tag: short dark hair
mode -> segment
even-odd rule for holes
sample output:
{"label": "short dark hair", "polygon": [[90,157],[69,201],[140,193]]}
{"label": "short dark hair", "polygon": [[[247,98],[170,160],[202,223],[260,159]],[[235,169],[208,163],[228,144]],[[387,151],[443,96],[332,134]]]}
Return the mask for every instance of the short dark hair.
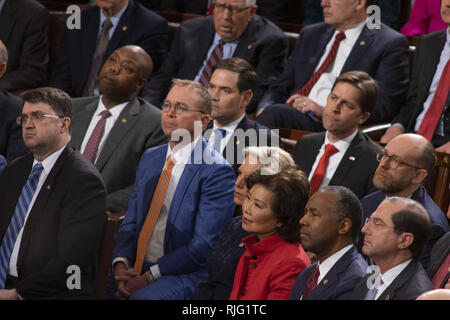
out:
{"label": "short dark hair", "polygon": [[270,191],[274,194],[273,200],[270,206],[273,213],[281,225],[277,231],[280,237],[287,242],[296,243],[300,241],[299,232],[299,220],[303,217],[306,204],[309,198],[310,188],[308,179],[304,172],[300,170],[295,166],[291,166],[275,174],[271,175],[262,174],[260,170],[253,171],[246,179],[247,188],[250,189],[254,186],[260,184]]}
{"label": "short dark hair", "polygon": [[367,112],[371,112],[376,105],[379,92],[379,87],[376,81],[370,75],[363,71],[350,71],[340,75],[335,81],[332,90],[338,83],[343,82],[347,83],[353,86],[359,90],[361,94],[358,99],[357,99],[363,113]]}
{"label": "short dark hair", "polygon": [[432,144],[428,141],[426,142],[424,146],[418,159],[417,160],[417,164],[416,162],[417,167],[425,169],[429,175],[426,177],[430,177],[433,172],[435,168],[436,162],[436,153],[435,149]]}
{"label": "short dark hair", "polygon": [[414,238],[413,242],[408,248],[411,252],[413,259],[416,259],[421,255],[431,233],[431,226],[428,213],[424,207],[417,201],[407,198],[392,197],[387,199],[386,201],[401,201],[405,203],[405,207],[400,211],[393,213],[391,218],[394,226],[394,231],[398,234],[405,232],[412,233]]}
{"label": "short dark hair", "polygon": [[228,70],[238,74],[238,81],[237,86],[240,93],[249,90],[255,91],[258,85],[258,76],[251,65],[245,60],[237,57],[232,57],[234,58],[225,59],[218,62],[213,68],[212,73],[217,69]]}
{"label": "short dark hair", "polygon": [[22,101],[34,104],[40,103],[44,103],[50,106],[52,109],[58,116],[65,117],[72,119],[72,105],[70,96],[62,90],[55,88],[47,87],[43,87],[26,91],[21,95]]}
{"label": "short dark hair", "polygon": [[357,244],[359,236],[360,231],[362,226],[363,216],[363,211],[361,203],[358,197],[351,190],[346,187],[342,186],[327,186],[320,189],[320,191],[333,193],[339,195],[340,199],[337,203],[336,211],[339,220],[346,218],[350,219],[351,223],[351,236],[353,244]]}

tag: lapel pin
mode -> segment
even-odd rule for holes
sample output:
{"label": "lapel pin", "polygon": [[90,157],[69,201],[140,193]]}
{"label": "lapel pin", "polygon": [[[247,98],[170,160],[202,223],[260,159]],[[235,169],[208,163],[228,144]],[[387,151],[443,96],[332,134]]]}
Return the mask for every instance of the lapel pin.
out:
{"label": "lapel pin", "polygon": [[122,29],[124,31],[128,30],[127,29],[127,26],[123,26]]}
{"label": "lapel pin", "polygon": [[323,284],[327,284],[328,282],[328,280],[326,278],[323,282]]}
{"label": "lapel pin", "polygon": [[49,190],[51,190],[51,186],[49,185],[47,185],[46,189]]}
{"label": "lapel pin", "polygon": [[387,296],[386,294],[385,300],[389,300],[390,298],[389,293]]}
{"label": "lapel pin", "polygon": [[244,247],[244,244],[242,242],[237,246],[241,247]]}
{"label": "lapel pin", "polygon": [[354,156],[350,156],[349,159],[349,160],[354,161],[356,160]]}
{"label": "lapel pin", "polygon": [[252,44],[248,45],[248,50],[250,50],[254,47],[251,45]]}
{"label": "lapel pin", "polygon": [[361,41],[360,44],[362,46],[366,45],[365,44],[365,41]]}
{"label": "lapel pin", "polygon": [[124,118],[121,119],[122,123],[126,123],[128,121]]}

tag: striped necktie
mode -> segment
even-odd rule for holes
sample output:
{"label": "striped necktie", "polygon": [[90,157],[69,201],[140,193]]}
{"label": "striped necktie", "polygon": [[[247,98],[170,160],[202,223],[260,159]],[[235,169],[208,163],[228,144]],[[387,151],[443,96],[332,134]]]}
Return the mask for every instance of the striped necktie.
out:
{"label": "striped necktie", "polygon": [[97,155],[99,145],[104,133],[105,123],[106,125],[106,119],[112,115],[109,110],[105,110],[100,113],[101,119],[97,123],[89,139],[83,152],[83,156],[87,159],[92,163],[94,163]]}
{"label": "striped necktie", "polygon": [[37,163],[33,168],[31,173],[27,181],[22,190],[10,223],[2,241],[0,248],[0,289],[4,289],[9,267],[10,259],[17,237],[24,224],[25,218],[29,208],[30,203],[37,188],[40,175],[43,169],[43,164]]}
{"label": "striped necktie", "polygon": [[320,274],[319,266],[318,263],[312,272],[310,277],[306,283],[302,294],[302,300],[304,300],[310,295],[312,291],[316,288],[317,284]]}
{"label": "striped necktie", "polygon": [[154,192],[150,207],[140,233],[137,246],[136,260],[134,267],[134,271],[136,275],[140,275],[142,268],[148,245],[149,245],[151,238],[153,232],[159,217],[160,212],[166,196],[172,173],[172,169],[175,163],[171,155],[169,156],[164,167]]}
{"label": "striped necktie", "polygon": [[222,60],[223,54],[223,44],[224,44],[223,40],[219,40],[219,42],[212,52],[211,52],[210,56],[203,69],[200,76],[199,81],[201,83],[206,87],[208,87],[212,72],[213,67],[221,60]]}

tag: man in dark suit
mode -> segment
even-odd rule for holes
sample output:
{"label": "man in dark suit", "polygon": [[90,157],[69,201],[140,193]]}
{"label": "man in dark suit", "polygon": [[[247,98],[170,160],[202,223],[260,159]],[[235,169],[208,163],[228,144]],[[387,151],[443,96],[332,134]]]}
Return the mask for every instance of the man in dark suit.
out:
{"label": "man in dark suit", "polygon": [[301,243],[304,249],[315,254],[318,261],[307,268],[300,273],[292,289],[290,297],[291,300],[344,300],[349,298],[356,284],[365,276],[367,269],[367,264],[355,247],[362,223],[362,210],[360,202],[354,193],[347,188],[340,186],[326,186],[311,196],[305,208],[305,214],[299,222]]}
{"label": "man in dark suit", "polygon": [[430,220],[425,208],[416,201],[408,198],[393,197],[384,200],[370,218],[367,218],[362,230],[365,237],[362,252],[374,261],[373,272],[367,274],[356,287],[350,299],[354,300],[413,300],[423,293],[434,288],[424,269],[418,260],[425,245],[431,229]]}
{"label": "man in dark suit", "polygon": [[367,123],[374,123],[391,121],[398,111],[406,96],[409,77],[408,42],[406,38],[383,24],[378,28],[374,27],[366,12],[367,7],[373,0],[354,1],[350,0],[337,1],[322,1],[325,22],[304,27],[301,32],[294,51],[283,73],[274,85],[266,93],[258,106],[260,114],[257,121],[269,127],[301,129],[311,131],[323,131],[320,122],[326,100],[334,81],[339,75],[352,70],[365,71],[377,81],[380,87],[378,101]]}
{"label": "man in dark suit", "polygon": [[70,140],[71,108],[70,97],[62,91],[52,88],[41,88],[30,91],[22,96],[25,102],[20,119],[25,143],[31,152],[9,164],[0,177],[0,240],[0,299],[31,299],[48,298],[52,299],[93,298],[93,281],[95,273],[95,263],[105,221],[106,201],[105,189],[100,175],[94,166],[68,145]]}
{"label": "man in dark suit", "polygon": [[276,79],[282,71],[288,51],[288,40],[282,31],[270,21],[255,14],[257,7],[254,0],[240,0],[228,1],[220,0],[215,2],[214,17],[203,17],[187,21],[181,24],[176,34],[168,55],[161,68],[152,78],[142,92],[142,96],[155,105],[159,105],[166,94],[172,78],[189,79],[199,81],[205,68],[209,71],[208,60],[216,53],[215,49],[219,44],[223,46],[223,54],[221,59],[236,57],[242,58],[250,63],[257,73],[260,80],[260,85],[247,109],[247,113],[255,112],[257,104],[263,93],[267,89],[268,85]]}
{"label": "man in dark suit", "polygon": [[9,52],[8,66],[6,74],[0,81],[0,88],[5,90],[12,91],[35,88],[44,85],[47,79],[47,70],[49,58],[48,53],[48,40],[49,14],[46,8],[36,0],[5,0],[0,2],[0,38],[4,43]]}
{"label": "man in dark suit", "polygon": [[[407,99],[406,103],[401,108],[399,113],[392,122],[393,124],[381,138],[381,142],[387,143],[395,137],[405,132],[417,132],[426,136],[422,123],[426,126],[432,126],[425,122],[425,117],[430,110],[437,108],[441,108],[438,113],[439,119],[433,125],[435,129],[431,131],[428,137],[435,147],[439,147],[436,151],[450,153],[450,74],[450,67],[449,62],[450,54],[450,0],[441,0],[441,14],[443,21],[447,23],[449,28],[427,35],[422,36],[418,45],[415,51],[414,60],[414,66]],[[443,85],[443,93],[436,95],[439,85]],[[442,100],[438,101],[439,95],[441,96]],[[446,79],[443,74],[447,74]]]}
{"label": "man in dark suit", "polygon": [[[27,152],[27,149],[24,144],[20,127],[16,122],[17,117],[20,116],[22,105],[23,104],[21,100],[4,89],[0,89],[0,155],[2,155],[10,161]],[[6,72],[8,57],[7,50],[2,41],[0,39],[0,80]]]}
{"label": "man in dark suit", "polygon": [[[100,97],[73,98],[74,111],[71,144],[83,154],[90,156],[101,174],[106,186],[108,197],[108,210],[114,213],[126,210],[135,179],[136,172],[142,153],[147,149],[167,141],[162,131],[160,122],[161,110],[136,96],[146,82],[152,71],[152,64],[151,59],[143,49],[137,46],[125,46],[114,51],[102,68],[99,81]],[[102,114],[107,109],[111,115],[106,119],[104,130],[98,143],[95,155],[90,154],[89,142],[92,136],[96,135],[96,125],[102,121]]]}
{"label": "man in dark suit", "polygon": [[[65,91],[72,97],[88,96],[93,94],[98,95],[97,86],[99,82],[95,82],[93,93],[87,88],[96,59],[96,48],[103,30],[104,22],[110,21],[111,25],[107,35],[108,39],[106,47],[99,61],[98,70],[93,76],[97,75],[105,61],[116,49],[126,45],[137,45],[143,48],[152,58],[155,71],[161,65],[163,58],[167,51],[168,39],[168,25],[166,20],[132,0],[116,0],[110,1],[96,0],[98,5],[84,9],[81,14],[81,29],[66,29],[60,52],[59,60],[53,73],[51,82],[52,86],[59,88]],[[84,47],[80,51],[80,45]]]}
{"label": "man in dark suit", "polygon": [[248,105],[252,99],[254,90],[257,88],[258,78],[255,72],[249,63],[240,58],[236,57],[220,61],[213,69],[208,91],[213,98],[213,104],[211,116],[213,120],[209,123],[205,132],[204,137],[212,147],[217,149],[232,166],[237,177],[239,166],[244,162],[244,149],[248,146],[279,146],[279,138],[271,134],[270,129],[261,125],[255,121],[249,119],[245,112]]}
{"label": "man in dark suit", "polygon": [[389,142],[386,146],[384,151],[379,154],[377,158],[380,162],[373,177],[373,184],[379,190],[366,196],[362,200],[364,214],[366,218],[370,217],[377,207],[385,198],[394,196],[411,198],[419,202],[426,208],[432,225],[431,236],[426,245],[420,258],[420,261],[425,268],[428,266],[431,251],[433,246],[440,237],[450,230],[445,215],[440,208],[436,205],[423,186],[426,179],[434,169],[436,159],[434,149],[430,142],[420,135],[414,134],[402,134]]}
{"label": "man in dark suit", "polygon": [[305,135],[297,144],[294,151],[294,160],[309,177],[312,192],[317,191],[321,186],[332,185],[343,185],[350,189],[360,198],[373,191],[372,176],[377,166],[376,155],[380,147],[374,143],[364,134],[358,130],[358,126],[364,123],[369,117],[371,111],[375,104],[378,91],[377,83],[364,72],[352,71],[344,74],[337,78],[324,110],[323,117],[323,125],[326,131],[320,133]]}
{"label": "man in dark suit", "polygon": [[110,295],[116,291],[116,297],[122,299],[152,300],[167,299],[190,299],[198,283],[207,278],[206,258],[217,241],[223,227],[232,217],[234,209],[233,199],[235,178],[232,169],[222,156],[214,151],[201,136],[210,120],[212,100],[206,89],[199,83],[186,80],[175,80],[173,86],[165,100],[161,119],[162,129],[170,139],[169,144],[149,149],[143,155],[136,176],[135,186],[128,210],[119,231],[113,256],[113,269],[115,277],[109,288]]}
{"label": "man in dark suit", "polygon": [[450,232],[448,232],[438,240],[433,247],[431,254],[430,261],[427,270],[427,274],[434,284],[435,288],[443,288],[447,286],[448,289],[450,289],[450,277],[449,279],[450,271]]}

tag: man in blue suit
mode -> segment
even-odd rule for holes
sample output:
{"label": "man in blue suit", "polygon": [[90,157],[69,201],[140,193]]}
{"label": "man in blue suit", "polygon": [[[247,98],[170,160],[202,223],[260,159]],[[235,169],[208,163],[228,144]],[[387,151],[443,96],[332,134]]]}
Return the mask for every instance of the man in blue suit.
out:
{"label": "man in blue suit", "polygon": [[[373,179],[373,184],[379,191],[374,192],[361,199],[365,217],[368,219],[384,199],[395,196],[409,198],[415,200],[424,206],[428,213],[432,228],[430,237],[419,259],[423,266],[427,268],[430,258],[432,248],[439,238],[450,230],[445,215],[428,194],[426,190],[423,186],[424,181],[434,169],[435,161],[435,152],[432,144],[423,137],[416,134],[402,134],[391,140],[386,146],[384,151],[378,155],[379,165],[376,170]],[[361,248],[363,243],[360,241],[358,248]]]}
{"label": "man in blue suit", "polygon": [[312,195],[305,208],[305,214],[299,222],[301,242],[304,249],[317,255],[318,261],[300,273],[292,289],[290,296],[290,300],[341,300],[349,298],[355,285],[365,276],[367,269],[366,263],[353,244],[356,244],[362,223],[362,209],[359,199],[350,189],[340,186],[327,186]]}
{"label": "man in blue suit", "polygon": [[[206,258],[221,232],[223,226],[231,219],[234,209],[233,201],[235,180],[233,170],[220,154],[216,153],[201,136],[202,132],[211,119],[212,98],[207,91],[200,83],[186,80],[175,80],[173,86],[164,102],[162,109],[161,123],[163,131],[170,139],[170,144],[149,149],[143,154],[137,171],[135,186],[125,218],[120,228],[113,257],[113,268],[117,287],[116,296],[121,299],[188,299],[192,296],[197,284],[207,278]],[[146,232],[146,220],[153,218],[154,230],[149,232],[149,242],[144,246],[145,256],[142,264],[138,260],[142,255],[141,235]],[[166,170],[166,164],[170,164],[173,159],[175,163],[170,178]],[[166,190],[159,181],[163,173],[169,182],[165,183]],[[158,217],[152,215],[155,201],[158,201]],[[141,265],[142,271],[138,271]]]}
{"label": "man in blue suit", "polygon": [[[277,82],[272,85],[260,101],[257,121],[269,127],[281,127],[314,131],[323,131],[320,120],[328,96],[335,80],[340,74],[354,70],[365,71],[378,82],[380,89],[378,101],[367,123],[388,122],[395,116],[406,97],[409,77],[408,42],[404,36],[381,23],[379,28],[374,28],[365,10],[373,1],[369,0],[344,0],[340,1],[322,1],[325,22],[303,27],[295,48],[286,67]],[[344,38],[338,42],[343,33]],[[318,72],[323,68],[323,73]]]}
{"label": "man in blue suit", "polygon": [[[51,86],[64,90],[72,97],[88,96],[86,88],[93,64],[97,45],[100,41],[102,29],[105,21],[109,19],[112,24],[108,31],[108,40],[98,69],[98,73],[108,57],[118,48],[128,45],[136,45],[141,47],[151,56],[155,71],[159,67],[167,51],[168,41],[168,24],[166,20],[132,0],[114,0],[110,1],[96,0],[97,5],[84,9],[81,14],[81,29],[66,29],[57,64],[52,75]],[[93,95],[99,95],[97,85],[94,85]]]}

